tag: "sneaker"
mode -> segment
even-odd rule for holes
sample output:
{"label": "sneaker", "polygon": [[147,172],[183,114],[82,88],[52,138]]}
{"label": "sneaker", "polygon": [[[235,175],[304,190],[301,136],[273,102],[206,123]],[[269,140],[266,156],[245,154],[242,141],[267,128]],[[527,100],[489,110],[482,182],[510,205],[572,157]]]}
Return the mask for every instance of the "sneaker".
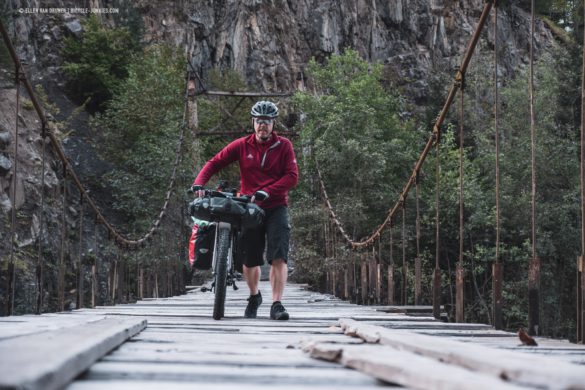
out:
{"label": "sneaker", "polygon": [[262,302],[262,297],[260,291],[258,291],[258,294],[254,295],[250,295],[250,297],[246,300],[248,300],[248,304],[245,310],[245,315],[244,313],[245,318],[256,318],[257,316],[257,311]]}
{"label": "sneaker", "polygon": [[270,312],[270,318],[274,320],[288,320],[289,318],[289,314],[281,303],[280,301],[275,301],[272,305]]}

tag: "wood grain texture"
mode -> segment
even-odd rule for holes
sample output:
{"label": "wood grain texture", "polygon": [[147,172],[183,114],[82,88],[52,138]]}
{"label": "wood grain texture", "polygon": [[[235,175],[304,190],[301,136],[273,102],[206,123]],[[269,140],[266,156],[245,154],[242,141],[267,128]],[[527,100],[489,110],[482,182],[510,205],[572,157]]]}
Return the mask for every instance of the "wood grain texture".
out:
{"label": "wood grain texture", "polygon": [[22,337],[11,338],[0,341],[0,389],[41,389],[46,390],[62,388],[66,384],[89,367],[97,360],[146,327],[146,321],[141,319],[106,318],[101,320],[39,333]]}

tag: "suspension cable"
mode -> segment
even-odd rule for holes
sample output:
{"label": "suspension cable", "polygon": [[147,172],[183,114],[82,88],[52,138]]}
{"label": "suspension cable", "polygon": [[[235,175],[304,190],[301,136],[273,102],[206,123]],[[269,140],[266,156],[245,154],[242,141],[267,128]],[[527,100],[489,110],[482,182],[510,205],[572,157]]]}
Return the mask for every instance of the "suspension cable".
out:
{"label": "suspension cable", "polygon": [[401,207],[401,200],[406,198],[411,188],[415,183],[418,175],[427,156],[433,146],[439,142],[441,127],[454,100],[461,81],[466,72],[470,62],[481,33],[486,22],[493,4],[488,1],[484,7],[477,27],[471,39],[460,68],[457,73],[448,95],[445,103],[434,124],[432,133],[429,137],[427,142],[407,182],[399,196],[399,200],[389,209],[383,222],[367,237],[359,241],[353,241],[345,231],[341,222],[338,220],[329,200],[318,165],[317,170],[321,191],[324,195],[328,207],[335,224],[347,243],[353,250],[371,246],[381,233],[387,226],[390,220]]}

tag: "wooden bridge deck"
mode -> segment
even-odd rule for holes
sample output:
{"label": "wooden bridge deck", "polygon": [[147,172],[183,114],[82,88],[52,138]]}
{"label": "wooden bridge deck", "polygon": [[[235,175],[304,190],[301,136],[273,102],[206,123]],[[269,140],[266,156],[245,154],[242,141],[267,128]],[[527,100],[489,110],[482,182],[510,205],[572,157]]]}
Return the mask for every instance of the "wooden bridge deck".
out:
{"label": "wooden bridge deck", "polygon": [[253,320],[242,318],[248,292],[242,281],[239,291],[229,290],[225,319],[218,321],[211,319],[213,294],[196,291],[177,297],[145,300],[138,303],[79,310],[67,313],[0,318],[0,388],[66,388],[75,390],[96,389],[167,389],[194,388],[217,389],[273,389],[276,385],[285,389],[372,389],[396,384],[410,388],[585,388],[585,346],[557,340],[538,339],[539,347],[521,347],[515,334],[497,331],[483,324],[447,324],[422,315],[411,316],[400,313],[388,313],[390,308],[358,306],[293,285],[287,286],[284,303],[291,315],[291,321],[279,322],[269,320],[270,286],[263,282],[264,303],[259,310],[259,318]]}

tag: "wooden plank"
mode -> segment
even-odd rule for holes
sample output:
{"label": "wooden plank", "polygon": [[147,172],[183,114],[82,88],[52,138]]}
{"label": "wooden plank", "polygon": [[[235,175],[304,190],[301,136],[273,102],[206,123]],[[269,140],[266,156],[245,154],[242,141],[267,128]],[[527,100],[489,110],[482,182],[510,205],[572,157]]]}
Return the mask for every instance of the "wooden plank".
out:
{"label": "wooden plank", "polygon": [[[306,356],[301,350],[283,347],[266,349],[254,348],[250,345],[236,344],[234,345],[217,345],[211,350],[189,350],[180,352],[174,349],[163,353],[160,349],[154,350],[132,350],[124,349],[101,359],[102,362],[141,363],[153,363],[158,362],[168,364],[175,364],[179,363],[205,365],[239,366],[268,367],[313,368],[323,367],[330,368],[329,364],[313,361]],[[244,352],[245,348],[251,350]]]}
{"label": "wooden plank", "polygon": [[24,337],[18,337],[0,341],[0,389],[59,389],[88,368],[97,360],[129,338],[142,330],[146,327],[146,320],[136,319],[107,318],[99,321],[32,335]]}
{"label": "wooden plank", "polygon": [[84,324],[105,319],[106,315],[97,314],[91,317],[69,313],[65,315],[53,313],[48,313],[41,315],[27,315],[8,317],[3,317],[0,321],[0,341],[6,339],[14,337],[20,337],[28,334],[32,334],[56,330],[61,328]]}
{"label": "wooden plank", "polygon": [[369,342],[378,343],[413,352],[448,363],[509,380],[520,385],[549,388],[554,389],[558,388],[585,389],[585,368],[541,356],[531,356],[511,351],[502,350],[425,335],[408,332],[397,331],[362,323],[349,319],[340,319],[340,325],[348,335],[356,335]]}
{"label": "wooden plank", "polygon": [[315,345],[311,353],[312,357],[328,360],[337,361],[347,367],[353,368],[381,380],[415,389],[461,389],[490,390],[495,389],[504,390],[521,389],[521,387],[508,383],[498,378],[480,374],[464,368],[443,363],[439,361],[382,345],[362,345],[334,346],[322,343]]}
{"label": "wooden plank", "polygon": [[[183,390],[203,389],[208,390],[275,390],[275,383],[256,383],[250,384],[235,382],[221,382],[215,381],[197,382],[195,387],[193,382],[166,381],[160,380],[109,380],[90,380],[74,382],[67,390],[158,390],[164,389]],[[381,383],[376,383],[366,386],[351,384],[336,383],[332,385],[323,384],[318,387],[311,387],[295,384],[278,384],[277,390],[307,390],[308,388],[322,390],[370,390],[386,386]]]}
{"label": "wooden plank", "polygon": [[313,368],[277,367],[236,366],[205,364],[193,364],[177,363],[173,364],[141,363],[130,363],[98,362],[87,371],[80,380],[141,380],[190,381],[193,387],[199,382],[228,382],[244,384],[255,383],[273,384],[278,383],[278,389],[282,385],[303,385],[305,389],[315,386],[340,384],[338,385],[376,385],[376,380],[353,370],[346,370],[337,365],[333,364],[326,368],[322,367]]}

